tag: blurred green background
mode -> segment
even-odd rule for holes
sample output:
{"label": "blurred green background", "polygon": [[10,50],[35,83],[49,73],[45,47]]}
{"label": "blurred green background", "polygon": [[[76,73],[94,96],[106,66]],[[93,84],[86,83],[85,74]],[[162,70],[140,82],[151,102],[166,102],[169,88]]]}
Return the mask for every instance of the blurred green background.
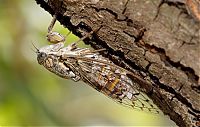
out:
{"label": "blurred green background", "polygon": [[[38,47],[39,47],[49,44],[46,40],[46,36],[47,28],[51,20],[51,15],[38,6],[34,0],[0,0],[0,125],[47,125],[59,126],[64,125],[74,125],[78,126],[83,125],[114,125],[159,126],[174,126],[174,124],[168,117],[161,114],[159,115],[146,112],[138,111],[121,106],[88,86],[82,82],[75,83],[73,81],[62,79],[46,70],[46,69],[38,64],[36,59],[36,55],[32,50],[32,42]],[[64,34],[69,32],[57,23],[54,30],[58,31]],[[78,38],[71,34],[67,39],[69,43],[78,39]]]}

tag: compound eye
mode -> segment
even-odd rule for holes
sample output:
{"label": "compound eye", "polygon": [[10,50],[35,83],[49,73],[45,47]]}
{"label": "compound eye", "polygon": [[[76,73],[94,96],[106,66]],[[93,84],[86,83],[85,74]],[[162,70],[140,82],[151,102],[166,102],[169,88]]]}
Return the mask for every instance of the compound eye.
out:
{"label": "compound eye", "polygon": [[37,59],[39,64],[43,64],[47,57],[47,54],[43,52],[41,52],[37,55]]}

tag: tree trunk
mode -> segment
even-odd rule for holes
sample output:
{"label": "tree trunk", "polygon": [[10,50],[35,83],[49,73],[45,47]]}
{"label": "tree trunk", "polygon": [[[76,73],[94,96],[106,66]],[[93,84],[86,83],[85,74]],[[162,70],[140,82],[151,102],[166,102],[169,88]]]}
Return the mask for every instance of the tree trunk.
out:
{"label": "tree trunk", "polygon": [[200,123],[200,85],[199,81],[200,73],[200,22],[188,10],[184,0],[170,0],[166,3],[159,0],[35,0],[39,5],[53,15],[56,14],[58,21],[74,33],[80,37],[84,36],[86,33],[101,27],[96,33],[94,33],[92,38],[86,39],[85,43],[89,44],[96,49],[106,48],[108,52],[103,54],[110,59],[116,64],[132,72],[149,82],[148,87],[141,84],[141,88],[145,89],[146,93],[163,112],[165,114],[169,115],[172,120],[179,126],[198,126]]}

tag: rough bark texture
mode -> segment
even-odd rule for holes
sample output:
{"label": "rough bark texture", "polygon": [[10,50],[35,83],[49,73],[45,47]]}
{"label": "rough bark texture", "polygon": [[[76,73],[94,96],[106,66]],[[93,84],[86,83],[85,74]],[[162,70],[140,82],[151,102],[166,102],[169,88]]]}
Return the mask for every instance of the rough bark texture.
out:
{"label": "rough bark texture", "polygon": [[39,5],[51,14],[57,14],[57,18],[59,22],[69,29],[75,34],[81,37],[91,30],[94,30],[102,26],[100,30],[93,34],[93,38],[86,39],[86,43],[91,45],[94,49],[106,48],[107,52],[103,54],[108,57],[115,63],[138,75],[153,85],[145,86],[141,85],[142,89],[145,89],[146,93],[163,112],[169,116],[179,126],[198,126],[200,119],[200,85],[199,81],[200,73],[200,23],[190,16],[187,11],[184,3],[165,3],[160,6],[161,0],[45,0],[36,0]]}

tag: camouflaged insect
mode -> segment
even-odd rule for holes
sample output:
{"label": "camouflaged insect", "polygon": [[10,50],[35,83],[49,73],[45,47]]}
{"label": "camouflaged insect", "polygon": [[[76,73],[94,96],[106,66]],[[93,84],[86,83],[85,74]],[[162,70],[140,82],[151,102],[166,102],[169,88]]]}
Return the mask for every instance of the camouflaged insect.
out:
{"label": "camouflaged insect", "polygon": [[[158,113],[158,109],[152,105],[152,104],[145,94],[142,93],[132,79],[131,79],[126,75],[132,73],[116,65],[108,59],[98,53],[103,50],[93,50],[86,48],[78,48],[76,44],[80,41],[84,39],[93,33],[93,31],[75,43],[74,43],[65,47],[62,41],[55,44],[49,45],[36,50],[38,63],[53,73],[63,78],[67,79],[71,79],[76,82],[81,80],[88,84],[95,89],[116,101],[127,106],[140,109],[145,110],[145,109],[152,112]],[[57,40],[63,40],[59,34],[49,31],[47,37],[51,39],[58,35],[56,38],[60,38]],[[143,80],[134,75],[134,77],[138,80]],[[53,33],[53,36],[48,36]]]}

